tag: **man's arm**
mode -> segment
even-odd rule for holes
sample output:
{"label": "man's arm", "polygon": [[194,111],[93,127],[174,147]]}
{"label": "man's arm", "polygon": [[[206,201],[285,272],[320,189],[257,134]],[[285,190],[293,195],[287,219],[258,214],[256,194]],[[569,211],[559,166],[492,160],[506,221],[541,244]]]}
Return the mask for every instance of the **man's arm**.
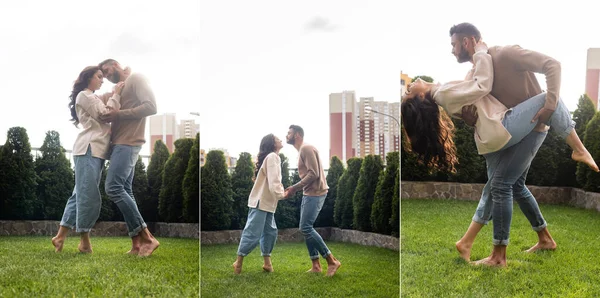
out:
{"label": "man's arm", "polygon": [[540,119],[543,123],[547,123],[548,119],[556,108],[559,100],[561,77],[561,66],[560,62],[553,58],[538,52],[524,49],[519,46],[510,46],[503,49],[503,53],[517,70],[522,71],[528,71],[545,74],[547,88],[545,105],[536,115],[533,120]]}
{"label": "man's arm", "polygon": [[127,120],[128,119],[141,119],[151,115],[153,115],[157,112],[155,99],[154,95],[147,82],[142,76],[135,74],[129,79],[132,79],[132,84],[133,90],[136,95],[136,97],[140,100],[142,104],[134,108],[121,110],[118,111],[118,118]]}
{"label": "man's arm", "polygon": [[315,152],[311,149],[306,147],[303,147],[300,153],[301,157],[301,160],[304,164],[307,169],[307,174],[303,177],[301,181],[290,187],[292,189],[292,193],[302,189],[307,185],[318,179],[318,169],[319,165],[316,156]]}

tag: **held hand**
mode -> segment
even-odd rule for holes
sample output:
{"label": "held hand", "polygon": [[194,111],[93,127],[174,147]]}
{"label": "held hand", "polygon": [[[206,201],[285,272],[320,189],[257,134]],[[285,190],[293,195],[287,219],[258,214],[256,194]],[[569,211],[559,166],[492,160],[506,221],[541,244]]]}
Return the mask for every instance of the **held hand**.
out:
{"label": "held hand", "polygon": [[469,126],[473,127],[476,123],[478,118],[477,109],[474,105],[467,105],[469,106],[464,106],[462,109],[462,113],[461,117],[465,123]]}
{"label": "held hand", "polygon": [[100,115],[100,118],[103,122],[108,123],[112,122],[117,119],[118,116],[117,115],[118,111],[112,107],[110,106],[105,107],[107,108],[108,112],[104,114]]}
{"label": "held hand", "polygon": [[536,114],[532,120],[532,123],[538,120],[539,120],[539,122],[546,124],[548,124],[549,119],[552,115],[554,111],[555,110],[551,110],[544,107],[542,107]]}
{"label": "held hand", "polygon": [[481,51],[486,51],[487,53],[488,48],[487,44],[480,38],[481,39],[477,42],[475,42],[475,38],[473,38],[472,41],[474,42],[475,46],[475,48],[474,46],[476,52]]}
{"label": "held hand", "polygon": [[122,90],[124,86],[124,82],[120,82],[115,85],[114,93],[119,94],[117,95],[121,95]]}

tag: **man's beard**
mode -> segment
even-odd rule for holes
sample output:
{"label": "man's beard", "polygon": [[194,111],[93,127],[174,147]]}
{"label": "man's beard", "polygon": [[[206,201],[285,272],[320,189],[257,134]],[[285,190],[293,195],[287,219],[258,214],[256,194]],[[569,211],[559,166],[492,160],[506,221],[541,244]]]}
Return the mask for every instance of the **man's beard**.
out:
{"label": "man's beard", "polygon": [[287,139],[287,144],[294,145],[295,145],[295,136],[291,137],[288,141]]}
{"label": "man's beard", "polygon": [[120,75],[119,73],[115,71],[112,75],[110,79],[111,82],[116,84],[116,83],[120,82]]}
{"label": "man's beard", "polygon": [[458,63],[462,63],[470,61],[471,57],[470,57],[468,52],[462,47],[461,46],[461,50],[458,55],[457,58]]}

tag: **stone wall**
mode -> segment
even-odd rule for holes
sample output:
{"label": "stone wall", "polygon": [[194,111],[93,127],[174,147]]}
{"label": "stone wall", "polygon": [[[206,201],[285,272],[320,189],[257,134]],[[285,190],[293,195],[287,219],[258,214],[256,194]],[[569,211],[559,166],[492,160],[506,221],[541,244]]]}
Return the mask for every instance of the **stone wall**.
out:
{"label": "stone wall", "polygon": [[[324,228],[315,228],[325,241],[335,241],[359,244],[366,246],[372,246],[385,248],[393,250],[399,251],[399,239],[391,236],[352,230],[348,230],[330,227]],[[238,244],[240,240],[241,230],[225,230],[223,231],[201,231],[201,244]],[[303,242],[304,238],[299,229],[294,228],[282,229],[278,230],[278,242]]]}
{"label": "stone wall", "polygon": [[[475,201],[479,201],[484,185],[485,184],[467,184],[444,182],[423,182],[401,181],[401,199],[451,199]],[[529,189],[539,203],[567,205],[580,208],[591,209],[600,211],[600,193],[586,192],[580,189],[565,187],[545,187],[533,186],[527,185]]]}
{"label": "stone wall", "polygon": [[[0,235],[5,236],[11,235],[14,236],[32,235],[41,236],[53,236],[57,233],[60,221],[0,221]],[[154,236],[158,237],[179,238],[199,238],[199,224],[181,223],[148,223],[148,228]],[[91,236],[128,236],[125,222],[97,222],[91,232]],[[75,231],[71,231],[69,235],[75,235]]]}

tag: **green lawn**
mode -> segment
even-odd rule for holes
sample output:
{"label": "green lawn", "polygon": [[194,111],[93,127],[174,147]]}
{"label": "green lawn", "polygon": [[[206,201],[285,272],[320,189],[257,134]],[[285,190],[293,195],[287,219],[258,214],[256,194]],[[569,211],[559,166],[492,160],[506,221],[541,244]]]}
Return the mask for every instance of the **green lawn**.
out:
{"label": "green lawn", "polygon": [[145,258],[124,254],[130,248],[131,240],[127,237],[96,237],[92,236],[93,254],[80,254],[77,249],[78,237],[67,237],[62,253],[55,253],[49,237],[32,236],[26,237],[0,236],[0,297],[198,297],[199,289],[199,243],[197,239],[157,238],[162,245],[149,257]]}
{"label": "green lawn", "polygon": [[[451,200],[401,200],[401,267],[402,297],[600,297],[600,215],[597,211],[580,209],[572,207],[541,204],[540,208],[548,224],[548,228],[558,245],[557,251],[547,251],[530,254],[522,252],[537,242],[537,236],[516,204],[515,206],[507,255],[507,268],[490,268],[473,266],[460,259],[454,245],[467,229],[478,202],[470,202]],[[472,250],[471,260],[477,260],[488,256],[492,248],[492,222],[481,231]]]}
{"label": "green lawn", "polygon": [[215,297],[387,297],[399,297],[399,252],[391,250],[344,243],[326,242],[335,257],[343,264],[334,277],[326,277],[326,261],[321,258],[321,262],[324,272],[320,274],[304,272],[312,266],[304,242],[299,243],[277,243],[272,254],[272,261],[275,272],[267,273],[262,271],[263,258],[258,247],[244,259],[242,275],[234,275],[232,265],[236,258],[237,244],[221,245],[201,245],[201,294],[202,298]]}

